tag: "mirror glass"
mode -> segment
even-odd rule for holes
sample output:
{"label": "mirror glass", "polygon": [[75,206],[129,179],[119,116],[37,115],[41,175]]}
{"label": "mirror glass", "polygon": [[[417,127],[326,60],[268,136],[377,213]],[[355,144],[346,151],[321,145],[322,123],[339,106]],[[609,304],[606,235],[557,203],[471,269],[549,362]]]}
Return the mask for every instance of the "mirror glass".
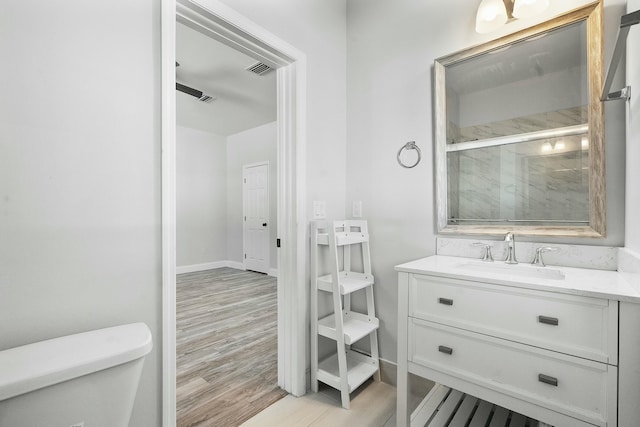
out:
{"label": "mirror glass", "polygon": [[597,96],[601,84],[602,54],[594,54],[591,37],[600,37],[591,30],[597,7],[591,6],[512,36],[435,60],[436,91],[438,210],[440,232],[496,233],[517,230],[522,234],[539,235],[604,236],[604,212],[595,211],[594,205],[603,204],[602,106]]}

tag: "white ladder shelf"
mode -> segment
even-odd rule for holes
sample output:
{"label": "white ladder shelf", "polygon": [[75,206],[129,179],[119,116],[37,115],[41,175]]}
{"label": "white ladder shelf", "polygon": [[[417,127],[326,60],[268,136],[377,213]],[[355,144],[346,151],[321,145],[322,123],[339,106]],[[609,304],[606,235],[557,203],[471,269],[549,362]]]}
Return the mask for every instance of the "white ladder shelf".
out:
{"label": "white ladder shelf", "polygon": [[[373,291],[374,278],[371,272],[368,229],[366,220],[345,220],[332,222],[312,221],[311,226],[311,384],[312,391],[317,392],[319,381],[339,390],[341,394],[342,406],[348,410],[350,406],[350,393],[372,376],[380,381],[378,354],[377,332],[379,321],[375,314]],[[331,293],[333,305],[333,313],[318,319],[318,291]],[[318,349],[318,341],[320,336],[336,341],[336,352],[323,360],[319,360]],[[366,313],[359,313],[351,310],[351,294],[362,289],[366,293]],[[352,271],[351,260],[351,246],[361,246],[362,272]],[[349,347],[367,335],[370,339],[370,356],[354,350]],[[321,251],[328,249],[328,261],[330,273],[321,275],[319,261]]]}

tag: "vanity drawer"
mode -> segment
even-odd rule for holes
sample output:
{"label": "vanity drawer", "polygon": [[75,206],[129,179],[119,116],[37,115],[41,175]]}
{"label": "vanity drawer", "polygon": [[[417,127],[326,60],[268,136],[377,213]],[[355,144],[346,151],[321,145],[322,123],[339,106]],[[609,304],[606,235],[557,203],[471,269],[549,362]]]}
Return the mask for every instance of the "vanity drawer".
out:
{"label": "vanity drawer", "polygon": [[598,425],[604,425],[606,419],[615,419],[616,388],[617,368],[609,365],[562,354],[480,334],[412,318],[409,323],[409,362],[432,369],[442,373],[548,409],[580,420]]}
{"label": "vanity drawer", "polygon": [[532,290],[508,286],[414,274],[409,277],[409,316],[506,339],[610,364],[617,365],[617,325],[618,307],[617,302],[603,299]]}

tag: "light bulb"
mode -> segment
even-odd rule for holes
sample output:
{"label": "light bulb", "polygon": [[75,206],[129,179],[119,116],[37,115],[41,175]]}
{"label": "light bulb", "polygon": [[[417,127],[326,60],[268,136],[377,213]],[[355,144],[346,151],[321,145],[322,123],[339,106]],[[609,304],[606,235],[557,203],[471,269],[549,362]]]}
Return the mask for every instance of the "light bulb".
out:
{"label": "light bulb", "polygon": [[491,4],[482,11],[482,19],[485,21],[491,21],[495,19],[498,14],[498,10],[496,6],[497,5]]}
{"label": "light bulb", "polygon": [[561,150],[565,149],[566,146],[564,141],[559,141],[555,143],[554,150]]}
{"label": "light bulb", "polygon": [[581,140],[581,148],[584,149],[588,149],[589,147],[589,142],[587,137],[583,137]]}
{"label": "light bulb", "polygon": [[476,31],[479,33],[487,33],[497,29],[506,23],[507,19],[507,15],[506,8],[502,0],[482,0],[478,8],[476,19]]}
{"label": "light bulb", "polygon": [[546,142],[542,144],[541,148],[541,152],[544,153],[549,152],[553,150],[553,148],[549,142]]}
{"label": "light bulb", "polygon": [[544,11],[549,5],[549,0],[515,0],[512,15],[516,18],[526,18],[534,16]]}

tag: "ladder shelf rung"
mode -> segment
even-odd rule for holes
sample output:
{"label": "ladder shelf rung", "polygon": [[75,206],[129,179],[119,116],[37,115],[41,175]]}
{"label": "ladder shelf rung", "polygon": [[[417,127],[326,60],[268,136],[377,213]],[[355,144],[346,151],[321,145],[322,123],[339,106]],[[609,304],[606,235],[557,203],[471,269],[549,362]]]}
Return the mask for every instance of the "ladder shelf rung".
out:
{"label": "ladder shelf rung", "polygon": [[[343,311],[343,324],[344,340],[346,345],[350,345],[358,341],[379,328],[379,319],[375,317],[371,317],[361,313]],[[335,323],[335,313],[318,320],[318,334],[325,337],[336,340],[337,334]]]}
{"label": "ladder shelf rung", "polygon": [[[344,232],[340,233],[336,233],[337,246],[342,246],[361,243],[368,242],[369,240],[369,236],[367,233],[355,232]],[[320,245],[329,245],[329,237],[328,233],[319,233],[317,236],[317,243]]]}
{"label": "ladder shelf rung", "polygon": [[[347,373],[349,388],[348,392],[351,393],[378,371],[378,361],[368,356],[348,350],[346,355],[347,361]],[[338,360],[338,356],[334,354],[319,363],[317,374],[317,379],[330,386],[339,390],[340,388],[340,378]]]}
{"label": "ladder shelf rung", "polygon": [[[356,272],[345,272],[343,271],[339,273],[340,294],[343,295],[348,294],[367,287],[373,285],[374,281],[374,276]],[[332,292],[333,290],[332,283],[333,285],[332,274],[317,277],[317,286],[320,291]]]}

